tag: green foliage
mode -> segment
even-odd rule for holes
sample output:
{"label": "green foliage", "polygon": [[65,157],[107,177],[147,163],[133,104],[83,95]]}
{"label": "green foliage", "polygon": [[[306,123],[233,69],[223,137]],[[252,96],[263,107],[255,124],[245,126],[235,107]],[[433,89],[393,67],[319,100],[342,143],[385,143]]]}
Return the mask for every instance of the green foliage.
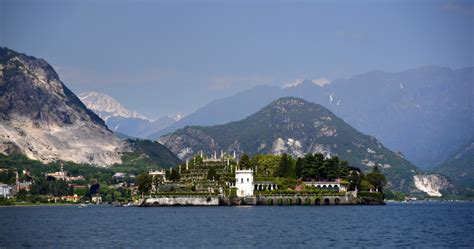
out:
{"label": "green foliage", "polygon": [[375,189],[374,185],[371,184],[368,180],[364,179],[361,180],[361,181],[359,190],[362,191],[368,191],[373,190]]}
{"label": "green foliage", "polygon": [[281,159],[281,155],[274,155],[270,154],[266,155],[259,154],[252,157],[250,161],[251,166],[254,171],[256,171],[256,176],[268,177],[277,174],[279,163]]}
{"label": "green foliage", "polygon": [[296,176],[294,168],[294,161],[291,156],[289,156],[285,153],[283,154],[282,155],[279,164],[278,170],[276,176],[281,177],[294,177]]}
{"label": "green foliage", "polygon": [[144,158],[147,163],[155,165],[158,165],[162,167],[166,167],[175,166],[182,163],[180,159],[175,156],[171,151],[164,146],[155,141],[147,140],[142,140],[138,139],[132,140],[129,139],[128,142],[133,146],[133,150]]}
{"label": "green foliage", "polygon": [[327,180],[333,180],[338,178],[343,179],[349,179],[349,169],[347,161],[340,161],[337,156],[330,158],[326,159],[323,154],[317,153],[313,155],[308,154],[304,157],[300,163],[301,173],[301,177],[306,179]]}
{"label": "green foliage", "polygon": [[15,183],[15,173],[13,169],[8,169],[7,171],[1,172],[0,173],[0,182],[3,183],[11,185],[11,184]]}
{"label": "green foliage", "polygon": [[349,190],[356,190],[356,188],[360,190],[361,189],[360,185],[361,187],[362,176],[360,176],[364,174],[355,170],[353,170],[350,174],[348,179],[350,183],[349,188]]}
{"label": "green foliage", "polygon": [[181,177],[177,169],[172,169],[171,173],[170,174],[169,179],[172,181],[179,181],[180,177]]}
{"label": "green foliage", "polygon": [[147,173],[140,174],[137,178],[138,189],[140,193],[145,194],[149,194],[152,188],[152,185],[153,177],[146,172]]}
{"label": "green foliage", "polygon": [[303,162],[304,164],[303,158],[298,158],[295,164],[295,172],[296,178],[301,178],[302,176]]}
{"label": "green foliage", "polygon": [[401,192],[388,190],[386,190],[384,191],[385,199],[390,200],[402,201],[405,200],[405,194]]}
{"label": "green foliage", "polygon": [[358,192],[358,197],[361,198],[371,198],[376,199],[382,201],[383,201],[384,197],[384,194],[379,192],[368,192],[360,191],[362,192]]}
{"label": "green foliage", "polygon": [[63,180],[55,180],[49,181],[43,178],[38,178],[32,185],[31,187],[30,194],[37,195],[44,195],[63,196],[67,195],[72,194],[73,191],[68,186],[67,182]]}
{"label": "green foliage", "polygon": [[367,175],[367,180],[376,188],[378,192],[383,192],[383,188],[386,183],[386,180],[384,175],[382,174],[377,166],[376,165],[373,169],[373,171]]}
{"label": "green foliage", "polygon": [[250,160],[249,156],[247,154],[243,154],[240,159],[239,164],[239,168],[242,169],[251,169]]}
{"label": "green foliage", "polygon": [[219,176],[216,171],[214,167],[210,167],[207,174],[207,179],[209,180],[213,180],[217,181],[219,180]]}

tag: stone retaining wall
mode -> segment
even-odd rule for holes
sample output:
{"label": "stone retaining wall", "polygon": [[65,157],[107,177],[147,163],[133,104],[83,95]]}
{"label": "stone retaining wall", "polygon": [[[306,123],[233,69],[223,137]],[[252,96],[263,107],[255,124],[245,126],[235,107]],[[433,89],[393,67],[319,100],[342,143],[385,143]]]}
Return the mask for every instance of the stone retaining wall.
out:
{"label": "stone retaining wall", "polygon": [[141,206],[149,207],[168,206],[215,206],[219,205],[219,201],[218,197],[200,197],[196,196],[190,197],[183,197],[177,196],[175,197],[158,197],[148,198],[142,202]]}

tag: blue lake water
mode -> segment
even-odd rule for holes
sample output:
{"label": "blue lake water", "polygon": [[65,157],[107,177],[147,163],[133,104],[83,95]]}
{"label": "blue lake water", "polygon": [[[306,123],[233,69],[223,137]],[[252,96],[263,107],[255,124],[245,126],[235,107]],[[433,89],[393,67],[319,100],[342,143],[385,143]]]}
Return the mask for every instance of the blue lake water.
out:
{"label": "blue lake water", "polygon": [[92,247],[127,248],[179,248],[183,247],[204,248],[219,248],[223,247],[240,248],[252,247],[263,248],[274,248],[379,247],[421,247],[425,248],[442,247],[459,247],[474,248],[474,203],[426,203],[390,204],[383,206],[291,206],[215,207],[194,207],[122,208],[103,206],[92,206],[84,209],[73,206],[39,207],[0,207],[0,248],[32,247],[37,248],[88,248]]}

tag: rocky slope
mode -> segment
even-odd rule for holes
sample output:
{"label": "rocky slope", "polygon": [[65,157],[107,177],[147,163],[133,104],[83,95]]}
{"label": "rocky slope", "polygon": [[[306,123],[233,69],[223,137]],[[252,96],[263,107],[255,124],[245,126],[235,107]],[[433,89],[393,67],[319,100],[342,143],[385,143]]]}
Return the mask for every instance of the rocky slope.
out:
{"label": "rocky slope", "polygon": [[445,193],[452,194],[457,192],[453,184],[449,182],[447,178],[441,175],[437,174],[420,174],[413,176],[413,178],[416,188],[426,193],[430,196],[435,197],[441,197]]}
{"label": "rocky slope", "polygon": [[124,134],[132,137],[141,138],[145,138],[158,131],[170,126],[184,117],[180,112],[173,116],[165,116],[155,120],[151,120],[142,115],[137,112],[128,109],[112,97],[103,93],[93,92],[85,92],[78,95],[81,100],[87,107],[93,111],[103,119],[112,131]]}
{"label": "rocky slope", "polygon": [[230,152],[236,150],[239,154],[246,153],[252,154],[265,153],[271,153],[276,154],[287,153],[297,157],[302,156],[307,153],[314,153],[318,152],[330,155],[337,155],[341,158],[349,161],[351,165],[359,167],[365,170],[369,170],[377,164],[387,176],[389,181],[389,187],[410,191],[415,189],[413,176],[419,173],[417,168],[401,156],[394,153],[383,146],[378,140],[373,137],[362,134],[353,128],[324,107],[301,99],[288,97],[276,100],[256,113],[242,120],[221,125],[206,127],[193,126],[184,128],[160,138],[158,141],[169,148],[182,159],[187,158],[201,150],[207,153],[223,150]]}
{"label": "rocky slope", "polygon": [[0,48],[0,152],[5,154],[16,153],[24,153],[30,158],[48,162],[60,159],[70,161],[100,165],[108,165],[121,162],[119,152],[129,150],[126,145],[112,134],[101,119],[91,111],[87,109],[77,97],[62,83],[54,70],[46,61],[15,52],[6,48]]}
{"label": "rocky slope", "polygon": [[9,154],[21,153],[32,159],[48,162],[60,160],[104,166],[121,163],[124,155],[129,156],[131,152],[135,157],[148,158],[154,162],[164,166],[173,166],[181,161],[174,154],[160,144],[151,142],[122,141],[118,138],[108,129],[103,120],[90,110],[62,83],[54,70],[46,61],[29,56],[4,48],[0,48],[0,154]]}
{"label": "rocky slope", "polygon": [[301,81],[283,89],[269,86],[259,86],[242,92],[230,97],[214,101],[196,111],[170,127],[151,136],[156,139],[160,136],[189,125],[215,125],[239,120],[257,111],[275,99],[280,97],[291,96],[303,98],[309,101],[320,104],[329,109],[359,131],[375,136],[393,151],[400,151],[412,162],[416,165],[423,168],[432,168],[445,160],[452,153],[474,137],[474,116],[469,114],[474,113],[474,71],[473,67],[456,70],[440,67],[426,66],[395,73],[373,71],[346,79],[340,79],[323,85],[311,80]]}

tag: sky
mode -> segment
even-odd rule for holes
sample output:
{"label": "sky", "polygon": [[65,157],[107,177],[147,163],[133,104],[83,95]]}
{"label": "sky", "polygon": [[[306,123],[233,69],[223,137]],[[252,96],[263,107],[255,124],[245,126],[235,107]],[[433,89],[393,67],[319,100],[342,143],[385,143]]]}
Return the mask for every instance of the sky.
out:
{"label": "sky", "polygon": [[73,1],[69,0],[51,1],[0,0],[0,45],[24,53],[47,60],[55,69],[64,83],[74,92],[97,91],[111,95],[124,105],[151,118],[182,112],[189,114],[212,100],[228,96],[257,85],[269,85],[282,86],[298,79],[312,79],[326,82],[359,74],[375,69],[396,72],[425,65],[447,66],[456,69],[474,65],[474,3],[469,1],[306,1],[120,1],[102,0]]}

